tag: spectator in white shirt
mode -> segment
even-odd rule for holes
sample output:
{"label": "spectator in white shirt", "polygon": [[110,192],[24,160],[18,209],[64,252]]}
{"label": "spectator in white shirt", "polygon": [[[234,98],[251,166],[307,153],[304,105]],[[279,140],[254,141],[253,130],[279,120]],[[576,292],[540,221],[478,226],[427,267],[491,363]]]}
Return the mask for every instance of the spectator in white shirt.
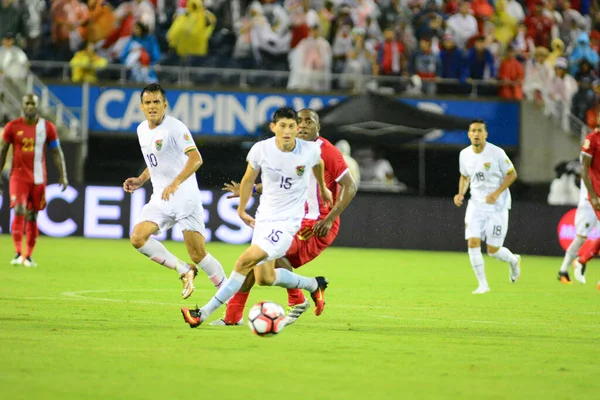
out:
{"label": "spectator in white shirt", "polygon": [[516,0],[507,0],[506,9],[507,13],[517,20],[518,24],[519,23],[523,22],[525,18],[525,14],[522,5]]}
{"label": "spectator in white shirt", "polygon": [[457,47],[464,49],[467,41],[478,33],[478,26],[477,21],[474,16],[470,12],[470,3],[466,1],[461,1],[459,8],[459,13],[452,15],[447,21],[447,28],[454,38]]}
{"label": "spectator in white shirt", "polygon": [[29,68],[29,59],[20,47],[14,45],[15,41],[14,36],[10,31],[4,35],[0,49],[0,74],[3,75],[6,84],[10,85],[12,89],[16,90],[19,94],[18,99],[25,91],[25,82]]}

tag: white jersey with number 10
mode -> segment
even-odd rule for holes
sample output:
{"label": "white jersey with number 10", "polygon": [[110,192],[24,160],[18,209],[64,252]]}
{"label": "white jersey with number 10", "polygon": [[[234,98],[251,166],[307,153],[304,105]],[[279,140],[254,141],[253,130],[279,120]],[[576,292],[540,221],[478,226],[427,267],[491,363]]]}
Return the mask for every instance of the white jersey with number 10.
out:
{"label": "white jersey with number 10", "polygon": [[[188,129],[183,122],[170,116],[165,116],[161,124],[154,129],[150,129],[147,121],[142,122],[137,129],[138,138],[145,161],[149,171],[153,188],[153,196],[160,196],[166,187],[180,174],[188,160],[186,152],[197,148]],[[195,174],[193,174],[180,185],[175,196],[198,194],[199,190]]]}

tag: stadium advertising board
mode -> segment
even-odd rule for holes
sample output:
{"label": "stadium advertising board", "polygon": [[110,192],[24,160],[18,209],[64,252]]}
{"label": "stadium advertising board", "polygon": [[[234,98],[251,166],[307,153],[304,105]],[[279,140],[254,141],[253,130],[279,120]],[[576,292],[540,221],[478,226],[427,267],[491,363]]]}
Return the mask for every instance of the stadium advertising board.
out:
{"label": "stadium advertising board", "polygon": [[[171,115],[182,120],[195,135],[220,136],[224,137],[239,136],[256,136],[260,134],[259,126],[267,120],[275,109],[287,104],[297,109],[308,107],[318,109],[342,100],[346,96],[333,96],[298,94],[283,94],[243,92],[190,91],[178,89],[167,90]],[[517,146],[519,139],[520,108],[517,102],[473,100],[419,99],[403,98],[399,100],[428,111],[469,118],[484,118],[487,122],[491,141],[500,146]],[[90,86],[89,128],[92,133],[134,133],[137,125],[145,118],[139,107],[140,89],[129,88]],[[82,98],[82,87],[75,85],[49,85],[50,90],[69,107],[81,108]],[[464,145],[469,143],[465,132],[440,132],[430,137],[429,142]]]}
{"label": "stadium advertising board", "polygon": [[[359,192],[342,216],[341,229],[334,245],[349,247],[406,249],[442,251],[466,251],[466,243],[464,239],[464,207],[458,210],[450,199],[413,197]],[[47,209],[39,213],[38,221],[41,234],[55,237],[78,236],[113,239],[128,237],[143,206],[149,198],[151,190],[141,189],[130,195],[125,193],[120,186],[73,186],[62,192],[56,183],[47,187]],[[518,254],[561,255],[573,236],[574,229],[572,219],[574,212],[571,207],[553,206],[537,203],[513,202],[506,245]],[[243,224],[237,214],[237,199],[227,199],[227,195],[220,190],[201,190],[201,199],[204,205],[208,240],[237,244],[250,242],[252,229]],[[8,193],[0,198],[0,233],[8,233],[11,214],[8,210]],[[172,231],[160,235],[159,239],[183,240],[181,230],[176,226]],[[248,212],[254,215],[257,198],[252,198]]]}
{"label": "stadium advertising board", "polygon": [[[70,186],[62,193],[58,184],[52,184],[47,187],[46,196],[47,208],[38,214],[38,225],[41,234],[54,237],[81,236],[92,238],[118,239],[128,237],[143,206],[149,199],[152,190],[140,189],[129,195],[121,187],[93,186]],[[238,199],[230,199],[221,191],[201,190],[201,200],[205,208],[205,222],[208,241],[219,241],[236,244],[249,242],[253,230],[242,222],[237,213]],[[13,213],[8,212],[8,196],[0,197],[0,233],[8,233]],[[183,241],[182,230],[177,225],[171,230],[156,237],[161,240],[168,239]],[[252,213],[255,208],[254,199],[250,199],[249,206]]]}

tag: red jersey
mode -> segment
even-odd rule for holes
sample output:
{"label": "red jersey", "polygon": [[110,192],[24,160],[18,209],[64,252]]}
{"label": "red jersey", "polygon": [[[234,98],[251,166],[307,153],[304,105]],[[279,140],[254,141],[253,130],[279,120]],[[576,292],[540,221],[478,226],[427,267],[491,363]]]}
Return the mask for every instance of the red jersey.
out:
{"label": "red jersey", "polygon": [[6,123],[3,134],[3,140],[13,146],[13,158],[11,172],[11,176],[26,182],[36,184],[45,184],[47,179],[45,153],[45,145],[47,142],[52,149],[58,145],[58,136],[55,126],[52,122],[39,118],[35,125],[28,125],[22,117]]}
{"label": "red jersey", "polygon": [[525,24],[527,27],[527,35],[533,39],[535,46],[549,47],[550,43],[552,27],[553,25],[552,20],[544,15],[528,15],[525,20]]}
{"label": "red jersey", "polygon": [[586,137],[581,150],[583,156],[591,157],[591,165],[589,171],[589,173],[594,190],[598,194],[600,194],[600,130],[596,129]]}
{"label": "red jersey", "polygon": [[[324,163],[324,177],[327,188],[331,191],[334,203],[335,203],[339,194],[339,187],[338,182],[349,170],[341,152],[330,142],[320,137],[315,141],[321,145],[321,157]],[[329,213],[330,209],[321,199],[319,194],[318,185],[315,177],[311,174],[309,182],[308,196],[305,209],[306,211],[304,219],[316,220],[321,219]]]}

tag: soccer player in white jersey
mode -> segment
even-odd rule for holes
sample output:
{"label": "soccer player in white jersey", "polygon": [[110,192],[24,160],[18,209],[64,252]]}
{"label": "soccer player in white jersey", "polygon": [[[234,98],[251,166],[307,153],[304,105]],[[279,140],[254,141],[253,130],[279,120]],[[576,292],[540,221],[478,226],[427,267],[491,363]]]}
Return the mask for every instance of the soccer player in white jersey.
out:
{"label": "soccer player in white jersey", "polygon": [[[565,253],[565,257],[558,273],[558,280],[564,284],[572,284],[568,271],[568,267],[572,264],[577,257],[580,249],[585,242],[592,229],[598,226],[598,220],[594,210],[590,202],[587,189],[583,181],[580,183],[580,195],[575,218],[576,236],[569,246]],[[585,270],[581,268],[574,268],[574,276],[580,282],[585,284]]]}
{"label": "soccer player in white jersey", "polygon": [[488,254],[495,258],[508,263],[510,267],[509,279],[512,283],[516,282],[520,275],[520,256],[514,254],[503,245],[508,229],[509,210],[511,206],[511,196],[508,188],[517,179],[517,174],[511,161],[502,149],[488,142],[486,126],[484,120],[474,120],[469,127],[468,135],[472,145],[462,150],[460,154],[460,173],[458,194],[454,195],[454,202],[457,207],[462,206],[466,192],[470,188],[470,199],[466,210],[465,221],[465,238],[468,242],[468,252],[471,264],[479,283],[478,287],[472,294],[483,294],[490,291],[485,273],[483,257],[481,251],[481,241],[485,239]]}
{"label": "soccer player in white jersey", "polygon": [[[195,173],[202,164],[202,158],[187,127],[180,121],[166,114],[167,103],[165,91],[157,84],[150,84],[143,89],[141,95],[141,107],[147,119],[137,127],[138,138],[147,167],[140,176],[126,179],[123,185],[124,190],[130,193],[143,186],[148,179],[152,181],[153,193],[149,202],[142,209],[130,238],[131,243],[138,251],[157,263],[178,272],[183,283],[182,295],[185,300],[194,292],[194,280],[199,268],[203,270],[215,286],[219,287],[225,280],[226,276],[220,263],[206,250],[205,239],[204,212]],[[177,223],[182,228],[185,243],[189,256],[195,265],[191,265],[177,258],[155,239],[150,236],[169,229]]]}
{"label": "soccer player in white jersey", "polygon": [[[315,315],[320,315],[325,307],[324,294],[328,281],[323,277],[309,278],[298,275],[285,269],[275,269],[275,260],[284,256],[291,245],[304,217],[311,168],[319,186],[319,194],[324,201],[332,202],[332,194],[326,187],[324,175],[324,164],[321,158],[321,149],[318,143],[297,139],[298,129],[298,115],[292,108],[282,107],[275,112],[270,127],[275,134],[274,138],[261,141],[253,146],[247,156],[248,165],[240,186],[240,200],[238,211],[240,218],[249,226],[254,228],[251,246],[244,251],[236,262],[234,269],[229,278],[219,289],[212,299],[204,307],[193,309],[181,308],[185,322],[194,328],[200,325],[217,309],[228,301],[242,286],[248,274],[254,271],[256,282],[262,286],[278,286],[286,288],[299,288],[309,291],[315,304]],[[260,172],[263,189],[255,219],[246,213],[246,207],[253,191],[254,185]]]}

